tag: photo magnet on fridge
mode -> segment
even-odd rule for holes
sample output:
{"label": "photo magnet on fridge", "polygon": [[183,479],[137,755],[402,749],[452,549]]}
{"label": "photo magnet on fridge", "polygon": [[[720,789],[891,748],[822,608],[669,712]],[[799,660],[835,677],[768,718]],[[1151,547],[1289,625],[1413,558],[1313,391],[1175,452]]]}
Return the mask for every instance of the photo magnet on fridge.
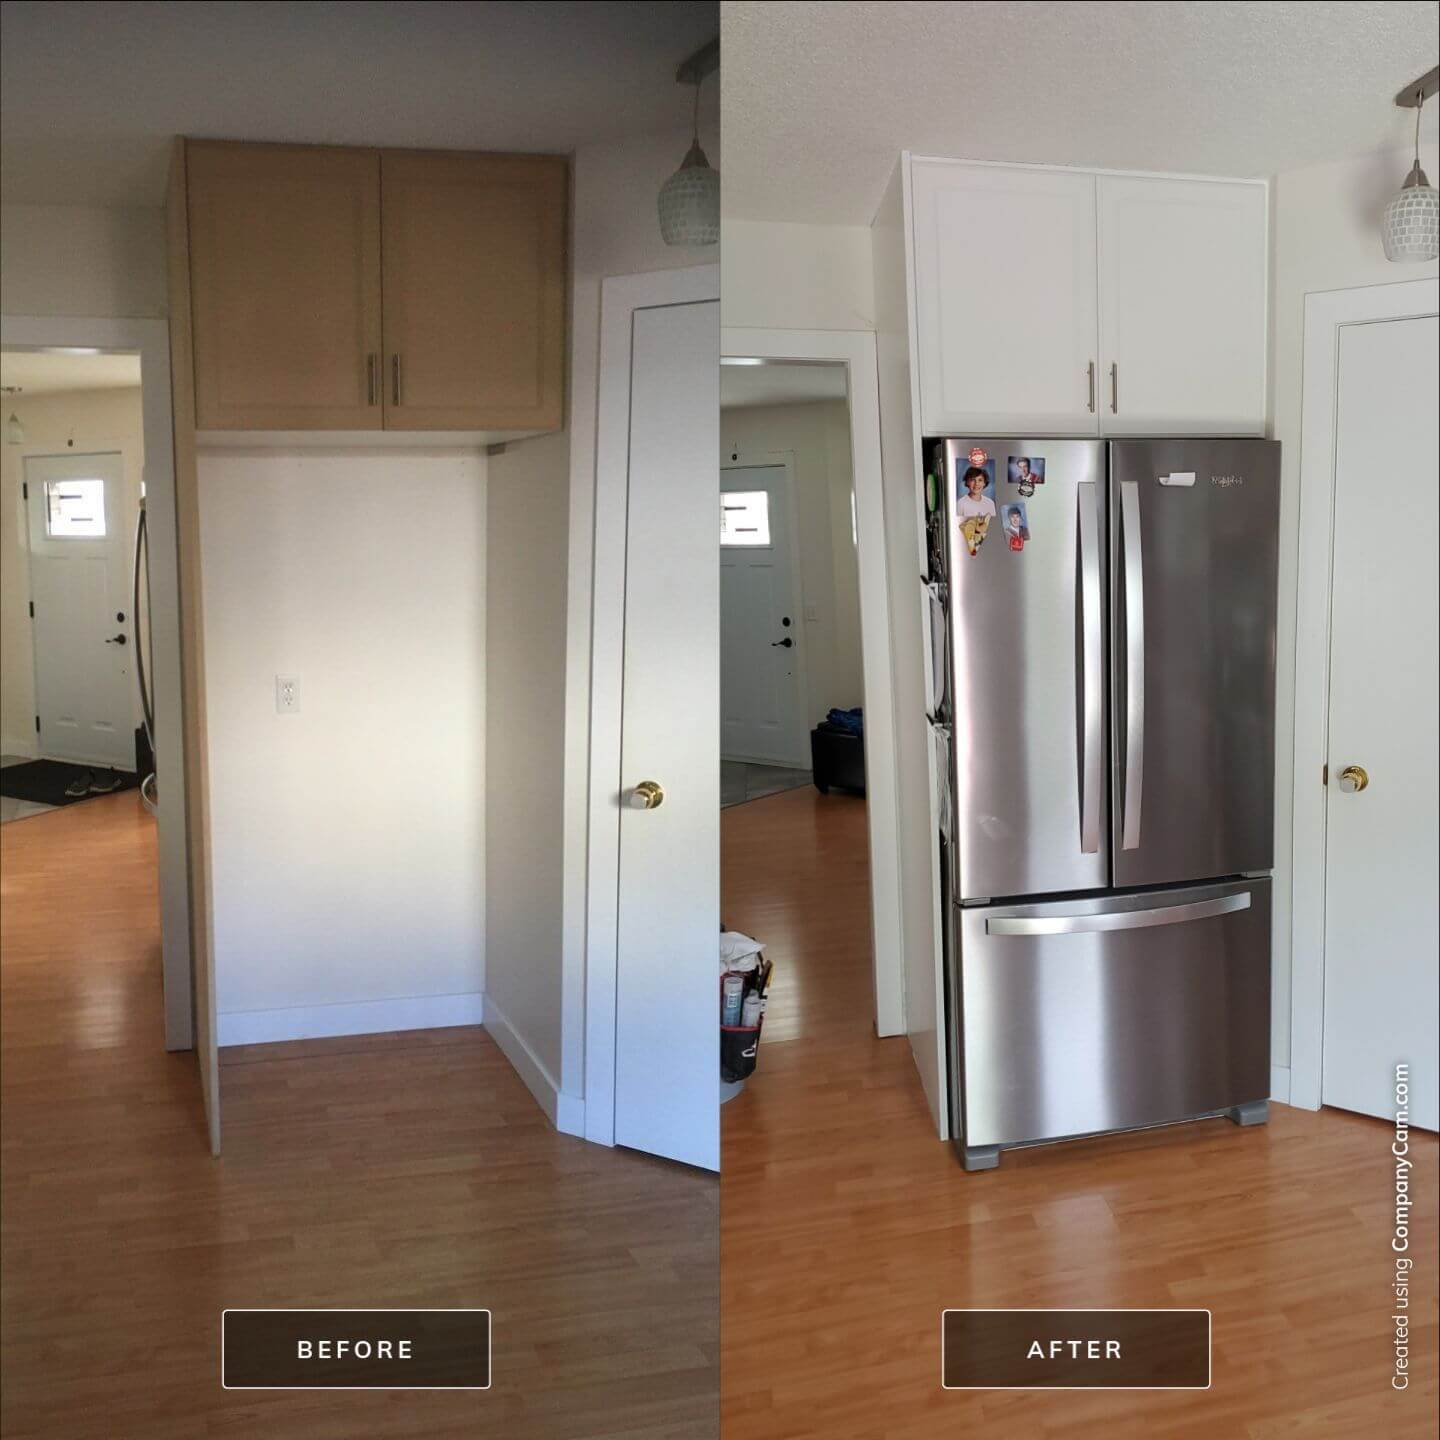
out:
{"label": "photo magnet on fridge", "polygon": [[1023,551],[1025,545],[1030,539],[1027,510],[1024,502],[1008,502],[1001,507],[1001,513],[1003,532],[1009,549],[1017,553]]}
{"label": "photo magnet on fridge", "polygon": [[1007,463],[1007,483],[1018,485],[1020,496],[1029,497],[1035,494],[1035,486],[1045,484],[1045,461],[1043,457],[1020,457],[1010,456]]}
{"label": "photo magnet on fridge", "polygon": [[984,540],[991,522],[996,516],[994,461],[988,458],[982,463],[971,463],[959,478],[956,503],[958,520],[970,555],[975,556]]}

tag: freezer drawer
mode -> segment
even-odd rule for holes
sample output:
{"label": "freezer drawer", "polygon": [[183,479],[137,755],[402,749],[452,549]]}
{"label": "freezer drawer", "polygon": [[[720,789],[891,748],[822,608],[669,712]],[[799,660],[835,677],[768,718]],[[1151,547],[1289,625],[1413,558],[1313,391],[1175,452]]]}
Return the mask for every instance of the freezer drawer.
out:
{"label": "freezer drawer", "polygon": [[959,910],[958,1018],[955,1108],[966,1148],[1002,1146],[1164,1123],[1266,1100],[1270,1087],[1270,881],[1255,881],[1037,904],[981,907]]}

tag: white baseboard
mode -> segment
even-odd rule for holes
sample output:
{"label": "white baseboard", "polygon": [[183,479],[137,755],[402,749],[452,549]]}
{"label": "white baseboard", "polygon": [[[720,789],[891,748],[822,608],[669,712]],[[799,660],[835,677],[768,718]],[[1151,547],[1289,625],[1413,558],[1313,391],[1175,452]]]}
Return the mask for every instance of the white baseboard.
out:
{"label": "white baseboard", "polygon": [[1271,1093],[1270,1098],[1275,1102],[1289,1104],[1291,1093],[1291,1073],[1289,1067],[1271,1065]]}
{"label": "white baseboard", "polygon": [[493,1000],[487,994],[484,1005],[485,1013],[484,1026],[513,1067],[553,1125],[563,1133],[584,1136],[584,1099],[563,1092],[555,1078],[525,1040],[513,1027]]}
{"label": "white baseboard", "polygon": [[224,1046],[481,1024],[485,1020],[483,993],[472,992],[264,1010],[223,1012],[218,1015],[218,1045]]}
{"label": "white baseboard", "polygon": [[7,736],[0,737],[0,753],[7,755],[20,756],[31,760],[40,758],[38,744],[33,736],[24,737]]}

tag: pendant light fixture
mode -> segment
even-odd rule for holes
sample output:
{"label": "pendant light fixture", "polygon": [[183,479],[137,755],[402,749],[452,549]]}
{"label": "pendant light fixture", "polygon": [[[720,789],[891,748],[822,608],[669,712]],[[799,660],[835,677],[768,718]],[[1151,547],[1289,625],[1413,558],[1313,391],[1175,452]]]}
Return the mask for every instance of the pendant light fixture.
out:
{"label": "pendant light fixture", "polygon": [[1383,218],[1382,239],[1386,259],[1396,263],[1415,263],[1435,260],[1440,253],[1440,193],[1430,184],[1420,163],[1419,145],[1421,116],[1424,100],[1435,94],[1440,81],[1440,70],[1433,70],[1396,96],[1396,104],[1416,110],[1414,163],[1402,187],[1386,204]]}
{"label": "pendant light fixture", "polygon": [[711,167],[699,142],[698,121],[701,86],[706,75],[719,66],[719,42],[717,38],[680,65],[676,78],[678,83],[691,84],[695,87],[691,145],[680,166],[661,188],[658,201],[659,224],[665,244],[672,246],[698,247],[717,244],[720,237],[720,175]]}

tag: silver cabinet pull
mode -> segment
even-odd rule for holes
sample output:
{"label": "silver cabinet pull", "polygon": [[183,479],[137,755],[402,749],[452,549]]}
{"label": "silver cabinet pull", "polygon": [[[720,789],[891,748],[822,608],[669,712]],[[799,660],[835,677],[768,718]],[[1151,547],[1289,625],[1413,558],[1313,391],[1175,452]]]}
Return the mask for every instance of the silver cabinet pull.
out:
{"label": "silver cabinet pull", "polygon": [[1111,390],[1111,413],[1118,413],[1118,363],[1112,363],[1110,368]]}
{"label": "silver cabinet pull", "polygon": [[378,359],[376,354],[372,353],[367,356],[367,404],[372,407],[376,405],[378,397],[377,379]]}
{"label": "silver cabinet pull", "polygon": [[1088,381],[1088,412],[1094,415],[1096,408],[1096,362],[1092,359],[1087,365]]}
{"label": "silver cabinet pull", "polygon": [[398,408],[401,403],[401,365],[399,353],[395,351],[392,355],[391,369],[392,373],[392,404]]}
{"label": "silver cabinet pull", "polygon": [[1095,853],[1099,851],[1100,801],[1102,786],[1102,741],[1103,733],[1101,577],[1096,515],[1096,486],[1092,481],[1077,484],[1081,606],[1081,643],[1080,666],[1082,714],[1080,781],[1080,836],[1082,853]]}
{"label": "silver cabinet pull", "polygon": [[1024,917],[995,917],[986,919],[986,934],[1001,936],[1038,936],[1102,932],[1145,928],[1183,923],[1243,911],[1251,908],[1252,898],[1249,891],[1204,900],[1141,910]]}
{"label": "silver cabinet pull", "polygon": [[1124,555],[1125,645],[1125,756],[1122,849],[1131,850],[1139,848],[1142,808],[1145,704],[1145,629],[1142,549],[1138,481],[1120,481],[1121,537]]}

